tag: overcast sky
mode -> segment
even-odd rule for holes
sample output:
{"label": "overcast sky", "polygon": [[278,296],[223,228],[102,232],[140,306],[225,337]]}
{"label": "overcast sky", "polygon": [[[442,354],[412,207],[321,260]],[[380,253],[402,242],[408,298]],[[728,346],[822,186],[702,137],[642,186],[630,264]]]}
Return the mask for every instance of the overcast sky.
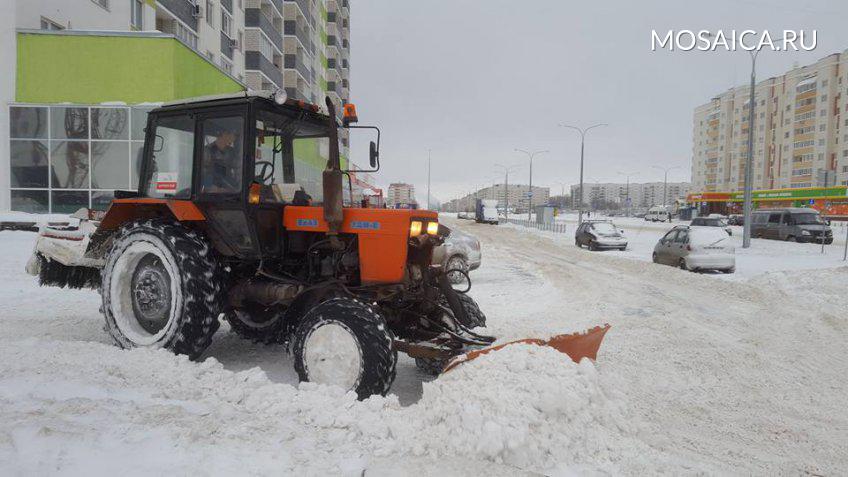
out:
{"label": "overcast sky", "polygon": [[[414,183],[420,200],[426,199],[427,149],[432,149],[432,194],[442,202],[504,178],[494,164],[524,166],[510,176],[510,182],[528,182],[528,160],[513,149],[551,150],[534,161],[533,183],[561,190],[557,182],[577,183],[579,162],[579,134],[558,126],[559,122],[586,126],[604,121],[610,125],[587,134],[585,180],[624,181],[620,173],[639,173],[631,179],[639,182],[661,180],[663,174],[651,165],[681,166],[669,174],[669,181],[690,180],[692,110],[717,94],[748,81],[751,62],[746,51],[686,52],[651,51],[651,30],[785,30],[818,30],[818,48],[811,52],[763,52],[758,61],[758,80],[781,74],[797,62],[802,66],[848,47],[848,0],[735,0],[691,1],[439,0],[420,1],[354,0],[351,4],[351,101],[357,104],[360,124],[378,124],[382,129],[382,169],[377,175],[378,186],[397,181]],[[367,164],[367,136],[360,130],[353,135],[352,158],[361,165]]]}

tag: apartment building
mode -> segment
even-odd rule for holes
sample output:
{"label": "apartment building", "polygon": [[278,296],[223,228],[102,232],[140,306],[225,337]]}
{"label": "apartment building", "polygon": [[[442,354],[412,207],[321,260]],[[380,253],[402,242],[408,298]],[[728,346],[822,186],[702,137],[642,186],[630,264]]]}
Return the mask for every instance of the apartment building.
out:
{"label": "apartment building", "polygon": [[[290,97],[316,104],[323,105],[324,97],[329,96],[334,102],[339,119],[342,113],[342,105],[349,101],[350,35],[350,14],[348,0],[243,0],[245,4],[245,45],[246,81],[248,88],[256,90],[270,90],[284,88]],[[346,157],[349,144],[349,131],[341,130],[342,155]]]}
{"label": "apartment building", "polygon": [[[584,183],[585,191],[583,199],[585,204],[594,207],[602,207],[608,204],[619,204],[626,207],[629,196],[631,207],[646,208],[656,205],[663,205],[664,193],[669,204],[678,199],[685,199],[691,190],[691,184],[687,182],[669,182],[629,183],[593,183]],[[573,206],[577,207],[580,194],[580,184],[571,185],[571,194]]]}
{"label": "apartment building", "polygon": [[415,190],[414,185],[405,183],[391,183],[389,186],[386,199],[387,206],[391,208],[408,208],[411,206],[417,206],[417,201],[415,197]]}
{"label": "apartment building", "polygon": [[[846,76],[848,54],[847,50],[823,58],[815,63],[793,69],[780,76],[760,81],[755,87],[754,147],[752,180],[754,189],[772,189],[825,187],[835,185],[848,185],[848,114],[848,80]],[[743,85],[727,91],[695,109],[693,119],[692,180],[695,192],[734,192],[744,189],[749,127],[749,86]]]}
{"label": "apartment building", "polygon": [[[515,184],[509,184],[508,188],[505,184],[493,184],[492,186],[479,189],[460,198],[454,199],[445,204],[444,208],[448,211],[456,211],[471,210],[475,207],[476,199],[494,199],[498,200],[498,208],[505,208],[508,201],[510,209],[521,211],[527,211],[530,200],[529,194],[530,190],[529,185]],[[550,188],[546,187],[532,186],[532,206],[547,204],[550,198]]]}

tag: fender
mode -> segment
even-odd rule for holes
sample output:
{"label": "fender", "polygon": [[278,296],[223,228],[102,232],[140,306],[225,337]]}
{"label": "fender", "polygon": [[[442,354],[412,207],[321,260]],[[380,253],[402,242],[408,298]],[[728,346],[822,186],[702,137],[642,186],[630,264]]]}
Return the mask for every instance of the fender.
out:
{"label": "fender", "polygon": [[205,221],[206,217],[198,207],[190,200],[185,200],[150,198],[127,198],[114,200],[105,214],[98,228],[98,232],[113,230],[132,220],[139,218],[146,218],[170,215],[179,222],[188,221]]}

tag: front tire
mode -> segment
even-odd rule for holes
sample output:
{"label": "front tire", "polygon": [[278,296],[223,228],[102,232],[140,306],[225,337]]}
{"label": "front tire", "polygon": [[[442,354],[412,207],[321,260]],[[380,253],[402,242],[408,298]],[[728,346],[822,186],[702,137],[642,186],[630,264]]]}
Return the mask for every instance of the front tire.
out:
{"label": "front tire", "polygon": [[685,259],[681,258],[678,265],[681,270],[690,271],[689,267],[688,267]]}
{"label": "front tire", "polygon": [[121,348],[165,348],[175,353],[188,355],[190,359],[196,359],[205,351],[219,325],[218,317],[223,306],[224,297],[222,290],[223,272],[212,250],[203,236],[178,224],[160,220],[143,220],[127,225],[118,234],[107,257],[102,275],[101,296],[107,331]]}
{"label": "front tire", "polygon": [[[446,270],[460,270],[463,272],[468,273],[469,267],[465,258],[459,255],[455,255],[448,260]],[[457,272],[448,272],[448,278],[451,284],[459,284],[465,282],[465,275]]]}
{"label": "front tire", "polygon": [[393,347],[394,338],[385,321],[373,308],[355,299],[343,297],[325,301],[312,308],[298,325],[293,336],[294,367],[301,381],[305,381],[338,386],[355,392],[361,400],[375,394],[386,395],[395,377],[397,354]]}

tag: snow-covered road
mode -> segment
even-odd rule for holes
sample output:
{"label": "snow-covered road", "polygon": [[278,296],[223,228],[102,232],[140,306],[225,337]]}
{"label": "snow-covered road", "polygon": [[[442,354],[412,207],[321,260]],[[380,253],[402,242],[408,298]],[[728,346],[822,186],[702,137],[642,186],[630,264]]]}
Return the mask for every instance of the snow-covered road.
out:
{"label": "snow-covered road", "polygon": [[41,289],[23,271],[35,234],[0,231],[0,460],[12,474],[260,474],[275,473],[369,475],[515,474],[522,470],[553,475],[573,472],[642,475],[648,473],[839,474],[848,469],[847,359],[844,351],[848,336],[846,280],[848,268],[761,274],[731,282],[605,253],[588,253],[568,243],[511,228],[448,221],[480,237],[484,251],[483,267],[473,273],[473,296],[488,315],[491,333],[506,339],[573,331],[608,322],[613,324],[595,365],[575,365],[560,355],[531,347],[517,348],[481,358],[433,382],[425,382],[408,359],[401,360],[392,396],[359,402],[332,389],[297,384],[289,358],[277,348],[244,343],[222,326],[203,362],[196,363],[159,351],[123,351],[113,347],[103,329],[96,292]]}

